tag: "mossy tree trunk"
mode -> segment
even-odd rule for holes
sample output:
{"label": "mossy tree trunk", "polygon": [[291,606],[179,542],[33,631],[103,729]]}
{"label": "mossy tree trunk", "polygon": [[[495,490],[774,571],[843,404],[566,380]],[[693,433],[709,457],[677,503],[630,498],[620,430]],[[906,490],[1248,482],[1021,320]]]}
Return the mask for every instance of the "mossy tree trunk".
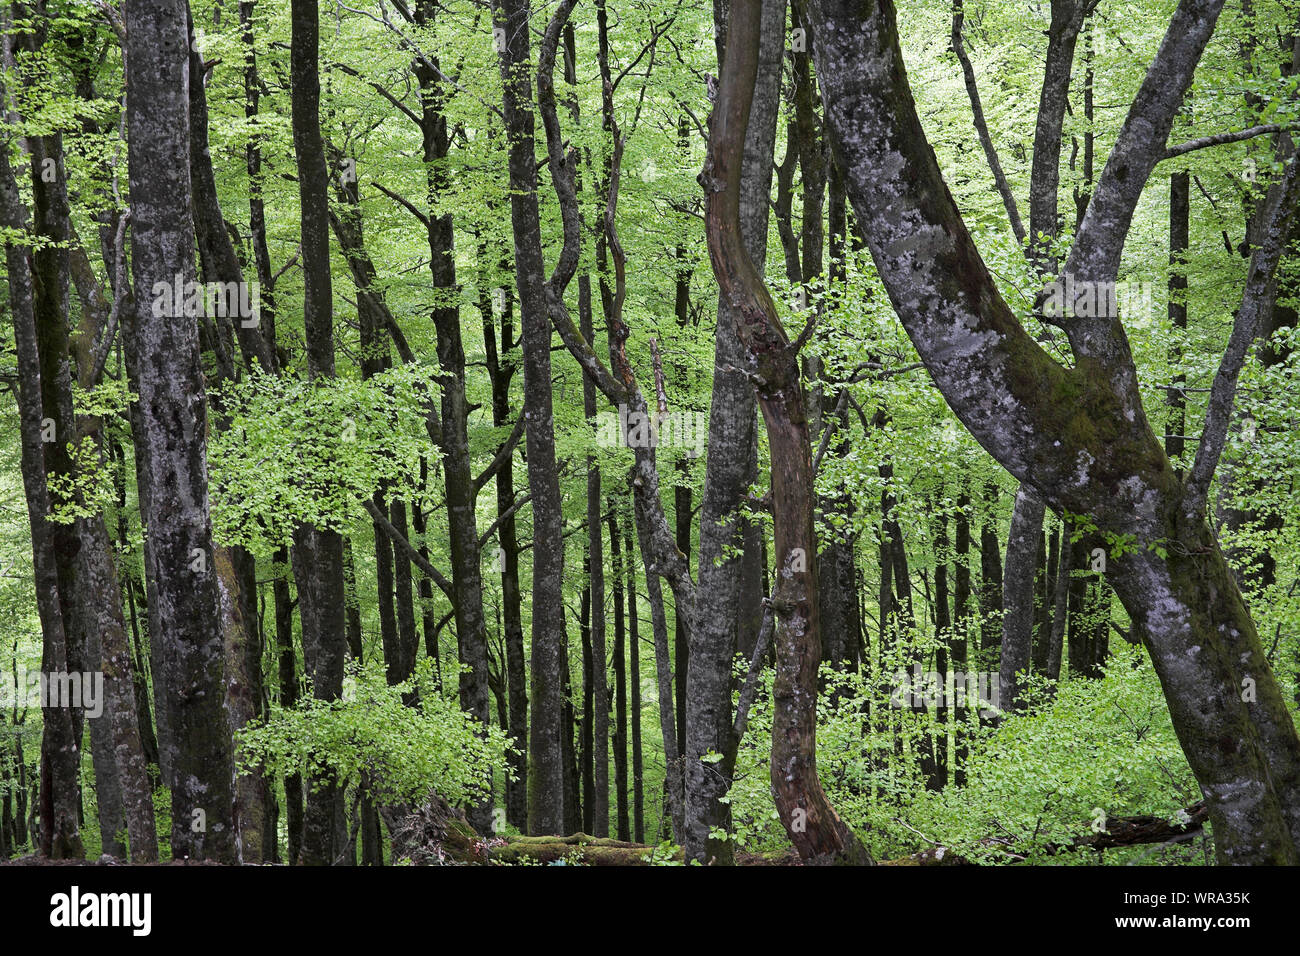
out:
{"label": "mossy tree trunk", "polygon": [[[1205,498],[1227,427],[1237,374],[1271,292],[1272,278],[1296,201],[1296,165],[1292,163],[1270,193],[1268,238],[1256,252],[1230,343],[1211,393],[1210,408],[1196,462],[1185,482],[1175,474],[1142,409],[1134,363],[1119,316],[1061,317],[1077,362],[1072,370],[1057,364],[1029,337],[999,295],[942,178],[917,116],[898,43],[893,4],[887,0],[812,0],[818,58],[833,148],[846,171],[847,189],[894,307],[945,399],[980,443],[1018,479],[1034,488],[1055,511],[1087,515],[1103,534],[1128,539],[1127,553],[1109,562],[1108,576],[1142,634],[1167,697],[1176,732],[1206,798],[1221,863],[1295,863],[1300,825],[1300,743],[1239,592],[1205,519]],[[1064,270],[1075,282],[1114,282],[1127,228],[1147,178],[1163,154],[1170,127],[1222,6],[1221,0],[1182,0],[1102,174]]]}

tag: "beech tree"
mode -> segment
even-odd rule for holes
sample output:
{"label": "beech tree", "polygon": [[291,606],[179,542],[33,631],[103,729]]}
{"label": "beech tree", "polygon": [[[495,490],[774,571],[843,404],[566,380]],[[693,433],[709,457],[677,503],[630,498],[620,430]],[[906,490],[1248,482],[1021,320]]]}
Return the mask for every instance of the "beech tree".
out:
{"label": "beech tree", "polygon": [[[1195,464],[1185,480],[1175,475],[1142,407],[1127,336],[1116,315],[1059,317],[1077,364],[1068,369],[1050,358],[1030,337],[1004,303],[955,208],[916,115],[898,42],[894,5],[813,0],[810,7],[820,44],[817,50],[831,140],[872,254],[895,309],[945,399],[990,454],[1059,511],[1090,515],[1104,534],[1133,536],[1133,546],[1114,561],[1112,579],[1159,673],[1179,739],[1202,788],[1217,835],[1216,851],[1223,862],[1295,862],[1297,850],[1296,772],[1300,743],[1255,628],[1204,514],[1209,484],[1221,455],[1239,370],[1274,292],[1274,274],[1295,206],[1296,166],[1288,160],[1261,211],[1264,239],[1255,252],[1230,343],[1217,375]],[[1103,171],[1061,275],[1076,282],[1113,283],[1135,204],[1152,169],[1164,155],[1168,134],[1223,3],[1185,0],[1178,7]],[[1243,686],[1258,692],[1243,701]]]}
{"label": "beech tree", "polygon": [[1297,283],[1297,25],[1290,0],[1053,0],[1049,3],[841,0],[384,1],[202,0],[156,4],[38,0],[0,8],[0,200],[6,255],[0,302],[0,593],[0,858],[309,864],[1065,864],[1295,863],[1300,599]]}
{"label": "beech tree", "polygon": [[131,261],[133,292],[125,315],[129,372],[139,400],[138,458],[140,482],[147,504],[143,512],[149,558],[148,599],[158,626],[151,634],[162,669],[154,674],[167,692],[172,800],[173,854],[235,863],[238,857],[234,818],[232,744],[223,713],[224,650],[220,599],[209,508],[206,449],[207,401],[201,374],[197,325],[183,309],[194,284],[194,223],[190,202],[189,51],[186,4],[178,2],[163,6],[129,3],[124,8],[128,70],[127,111],[132,206]]}

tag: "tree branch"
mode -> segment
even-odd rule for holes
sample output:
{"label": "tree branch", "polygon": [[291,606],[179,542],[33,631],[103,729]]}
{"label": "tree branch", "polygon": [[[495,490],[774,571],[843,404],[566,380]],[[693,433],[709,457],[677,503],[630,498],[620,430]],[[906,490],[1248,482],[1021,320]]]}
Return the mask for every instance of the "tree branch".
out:
{"label": "tree branch", "polygon": [[1285,250],[1300,193],[1300,165],[1289,137],[1284,137],[1278,152],[1285,165],[1283,175],[1271,185],[1260,213],[1263,239],[1252,255],[1250,270],[1228,343],[1211,388],[1205,421],[1194,462],[1188,476],[1182,506],[1186,518],[1198,517],[1205,507],[1212,478],[1224,449],[1234,406],[1238,378],[1251,348],[1258,337],[1277,297],[1276,269]]}
{"label": "tree branch", "polygon": [[997,151],[990,136],[973,67],[965,49],[963,39],[964,10],[961,0],[953,0],[953,15],[951,33],[951,47],[960,63],[972,109],[975,128],[1017,241],[1023,245],[1025,238],[1025,230],[1014,195],[1001,165]]}
{"label": "tree branch", "polygon": [[1277,133],[1285,128],[1279,124],[1265,124],[1251,127],[1240,131],[1216,134],[1197,138],[1169,148],[1165,152],[1162,159],[1166,160],[1180,156],[1196,150],[1238,142],[1263,135]]}
{"label": "tree branch", "polygon": [[408,558],[440,588],[450,600],[455,600],[452,583],[427,560],[396,528],[370,498],[362,498],[362,505],[372,518],[375,524],[379,528],[406,554]]}

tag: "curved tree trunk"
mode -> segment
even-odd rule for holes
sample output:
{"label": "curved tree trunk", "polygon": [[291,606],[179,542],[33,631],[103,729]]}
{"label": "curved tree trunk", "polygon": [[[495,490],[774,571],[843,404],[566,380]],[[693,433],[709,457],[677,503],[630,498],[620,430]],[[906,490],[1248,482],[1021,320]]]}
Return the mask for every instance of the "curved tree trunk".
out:
{"label": "curved tree trunk", "polygon": [[764,416],[771,448],[772,502],[777,578],[773,602],[777,620],[771,779],[778,813],[800,856],[808,862],[871,863],[869,854],[832,808],[816,776],[816,730],[817,671],[821,656],[816,568],[817,549],[813,525],[814,501],[810,438],[796,348],[787,338],[772,301],[742,241],[739,217],[741,165],[759,57],[761,15],[758,0],[733,3],[717,103],[712,117],[709,155],[699,180],[706,190],[706,222],[711,262],[724,296],[736,312],[738,337],[748,352],[747,366]]}
{"label": "curved tree trunk", "polygon": [[[904,326],[944,397],[979,442],[1021,482],[1030,484],[1054,510],[1088,515],[1102,531],[1134,537],[1136,550],[1112,562],[1110,579],[1143,635],[1169,703],[1175,729],[1206,798],[1221,863],[1296,863],[1300,816],[1300,742],[1230,572],[1204,519],[1205,497],[1227,427],[1236,375],[1262,308],[1296,201],[1297,165],[1291,162],[1271,198],[1269,239],[1257,251],[1228,350],[1215,383],[1197,461],[1185,483],[1175,475],[1141,405],[1131,353],[1118,316],[1062,318],[1078,365],[1064,370],[1032,341],[1002,300],[951,198],[920,126],[899,49],[893,4],[885,0],[867,8],[855,0],[812,0],[813,14],[831,138],[880,275]],[[1182,0],[1092,197],[1065,270],[1077,281],[1114,281],[1128,224],[1150,171],[1164,154],[1165,140],[1222,5],[1221,0]]]}

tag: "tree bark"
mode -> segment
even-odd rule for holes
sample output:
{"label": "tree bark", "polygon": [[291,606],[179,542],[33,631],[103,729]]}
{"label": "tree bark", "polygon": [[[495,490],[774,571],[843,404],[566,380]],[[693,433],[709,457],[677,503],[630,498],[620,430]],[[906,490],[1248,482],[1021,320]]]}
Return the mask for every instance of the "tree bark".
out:
{"label": "tree bark", "polygon": [[1023,691],[1024,679],[1030,669],[1035,605],[1035,576],[1038,570],[1038,552],[1041,547],[1044,502],[1031,488],[1023,486],[1017,493],[1008,540],[1006,566],[1003,580],[1004,616],[999,681],[999,709],[1004,713],[1013,713],[1024,708]]}
{"label": "tree bark", "polygon": [[554,444],[550,360],[551,323],[548,312],[541,244],[530,70],[530,5],[528,0],[498,0],[493,4],[494,24],[504,31],[504,48],[500,54],[515,253],[516,284],[522,316],[524,389],[524,411],[527,421],[527,460],[534,524],[534,539],[543,545],[534,550],[531,679],[533,716],[529,728],[528,832],[533,835],[562,833],[564,823],[564,801],[561,744],[562,653],[566,639],[562,603],[563,556],[561,503]]}
{"label": "tree bark", "polygon": [[127,120],[132,211],[132,266],[135,302],[126,317],[135,368],[133,387],[138,396],[140,432],[135,435],[146,497],[144,511],[150,610],[159,627],[150,636],[159,645],[161,669],[155,670],[166,697],[171,740],[172,855],[236,863],[239,854],[234,815],[232,743],[224,713],[224,643],[219,586],[209,510],[206,458],[207,406],[195,323],[175,311],[175,300],[189,291],[175,285],[194,281],[194,226],[191,204],[187,7],[176,0],[147,4],[133,1],[124,5],[127,33]]}
{"label": "tree bark", "polygon": [[[495,474],[499,542],[497,568],[500,574],[503,625],[506,649],[509,708],[509,730],[515,749],[508,757],[516,779],[507,783],[507,821],[521,830],[527,826],[528,736],[528,707],[527,664],[524,646],[518,562],[519,548],[513,507],[515,503],[513,452],[502,464]],[[480,298],[480,309],[483,319],[487,363],[492,391],[493,425],[499,428],[509,423],[511,416],[510,385],[518,364],[501,358],[514,347],[513,320],[513,297],[503,288],[499,351],[490,295],[485,281]],[[485,260],[479,274],[487,276]],[[480,249],[480,257],[486,257],[486,250]]]}
{"label": "tree bark", "polygon": [[616,832],[618,840],[627,841],[632,838],[628,804],[628,736],[626,630],[624,607],[624,576],[621,539],[616,512],[615,498],[607,499],[607,520],[611,560],[610,565],[614,620],[614,640],[612,658],[614,677],[613,691],[615,718],[613,745]]}
{"label": "tree bark", "polygon": [[[81,568],[78,574],[86,593],[90,667],[103,670],[107,730],[114,753],[114,768],[119,781],[131,860],[136,864],[156,861],[158,849],[151,783],[148,776],[136,691],[136,675],[122,607],[122,595],[108,531],[102,513],[82,522]],[[110,312],[83,249],[72,249],[72,272],[82,304],[82,325],[73,345],[79,383],[84,390],[92,388],[95,362],[92,344],[110,322]],[[96,447],[101,467],[112,467],[101,419],[87,416],[79,425],[79,432]]]}
{"label": "tree bark", "polygon": [[629,632],[629,648],[628,665],[630,688],[630,708],[632,755],[633,819],[633,839],[639,843],[645,840],[643,750],[641,727],[641,711],[642,707],[640,655],[639,616],[636,571],[636,552],[633,546],[633,520],[624,523],[627,588],[627,616]]}
{"label": "tree bark", "polygon": [[711,262],[721,289],[738,316],[737,333],[748,354],[746,362],[766,424],[772,456],[772,507],[778,578],[773,603],[777,621],[771,778],[778,815],[802,858],[809,862],[870,863],[870,856],[827,801],[816,771],[816,722],[817,668],[820,656],[811,452],[805,401],[795,352],[778,319],[774,305],[744,245],[740,231],[740,179],[745,137],[759,64],[761,11],[758,0],[733,3],[717,103],[711,121],[709,154],[700,179],[706,193],[706,222]]}
{"label": "tree bark", "polygon": [[[19,383],[18,392],[22,473],[31,531],[37,605],[43,636],[41,672],[46,675],[67,671],[67,641],[60,601],[57,565],[55,559],[42,437],[44,414],[41,397],[41,367],[34,310],[29,244],[18,244],[11,235],[5,245],[9,290],[9,305],[14,324]],[[52,859],[75,859],[84,856],[78,817],[79,789],[79,745],[73,731],[72,706],[49,706],[55,702],[48,698],[42,701],[43,732],[41,749],[39,853]],[[0,213],[5,227],[21,235],[27,231],[27,217],[10,163],[7,142],[0,152]]]}
{"label": "tree bark", "polygon": [[[864,12],[851,0],[812,0],[818,35],[830,38],[817,48],[831,136],[876,265],[905,328],[948,403],[985,448],[1022,483],[1027,482],[1056,510],[1089,515],[1101,530],[1136,536],[1139,549],[1112,562],[1108,577],[1143,635],[1166,694],[1176,732],[1206,797],[1221,863],[1295,862],[1296,797],[1300,742],[1226,564],[1207,527],[1196,466],[1185,485],[1177,480],[1141,406],[1133,363],[1122,327],[1113,315],[1064,320],[1078,365],[1062,369],[1032,342],[1000,298],[956,210],[920,128],[898,47],[893,5],[887,0]],[[1077,281],[1113,281],[1128,224],[1146,178],[1161,155],[1175,113],[1222,5],[1219,0],[1182,0],[1099,181],[1064,271]],[[1254,309],[1272,273],[1268,255],[1259,254],[1241,309]],[[1215,449],[1202,438],[1200,475],[1212,474]],[[1233,351],[1217,395],[1229,402]],[[1256,700],[1242,701],[1242,680],[1255,681]],[[1295,183],[1294,166],[1287,166],[1286,194]],[[1204,430],[1214,435],[1221,403]]]}
{"label": "tree bark", "polygon": [[[737,330],[742,318],[724,294],[719,300],[705,470],[700,516],[699,593],[710,595],[693,621],[687,678],[685,759],[686,827],[683,842],[688,858],[728,865],[735,853],[731,842],[710,837],[712,831],[729,827],[729,805],[721,802],[730,787],[737,741],[732,740],[731,671],[742,604],[755,596],[745,583],[753,581],[755,542],[741,513],[745,493],[753,480],[757,442],[754,387],[742,371],[745,353]],[[765,261],[769,202],[786,14],[785,0],[768,0],[747,10],[760,34],[751,110],[744,129],[737,198],[742,243],[754,263]],[[724,62],[724,43],[734,20],[719,2],[714,9],[720,64]],[[722,755],[723,761],[707,764],[700,759],[711,752]]]}
{"label": "tree bark", "polygon": [[[415,70],[420,86],[422,146],[431,211],[426,220],[431,273],[439,304],[433,311],[441,379],[443,465],[457,640],[461,669],[458,688],[461,709],[473,716],[485,730],[490,722],[486,625],[484,617],[479,542],[476,521],[478,488],[473,479],[468,437],[469,402],[466,393],[465,363],[454,251],[453,216],[449,213],[433,214],[434,205],[448,190],[447,160],[450,144],[444,106],[448,93],[447,85],[436,69],[438,58],[417,62]],[[486,799],[468,813],[471,824],[483,832],[490,832],[491,802]],[[415,22],[422,27],[432,27],[437,7],[433,0],[422,0],[416,5]],[[534,496],[535,515],[539,504]]]}
{"label": "tree bark", "polygon": [[[318,57],[319,39],[319,14],[316,0],[293,0],[291,42],[292,128],[299,183],[306,345],[309,378],[324,381],[335,376],[328,192],[329,174],[320,130]],[[337,530],[301,525],[295,529],[291,555],[298,592],[305,667],[311,681],[313,696],[322,701],[341,697],[346,645],[341,536]],[[333,865],[341,860],[347,845],[343,795],[337,782],[325,774],[312,780],[308,789],[300,862],[307,865]]]}

